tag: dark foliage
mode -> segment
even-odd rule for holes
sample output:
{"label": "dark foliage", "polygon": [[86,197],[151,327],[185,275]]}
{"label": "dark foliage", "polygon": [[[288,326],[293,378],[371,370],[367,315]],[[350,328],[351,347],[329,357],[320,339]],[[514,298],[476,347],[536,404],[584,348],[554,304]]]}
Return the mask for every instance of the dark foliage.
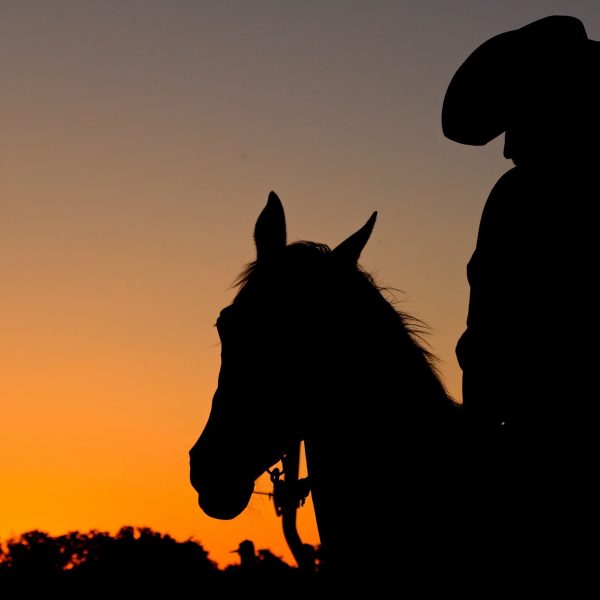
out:
{"label": "dark foliage", "polygon": [[0,545],[0,581],[4,584],[11,582],[72,581],[116,581],[145,586],[170,582],[213,581],[251,576],[253,578],[293,575],[298,571],[267,550],[259,550],[252,559],[245,557],[244,565],[231,565],[222,570],[208,557],[208,553],[199,542],[191,540],[180,542],[167,535],[156,532],[149,528],[128,527],[122,527],[114,537],[106,532],[93,530],[86,533],[75,531],[59,536],[52,536],[42,531],[29,531]]}
{"label": "dark foliage", "polygon": [[180,543],[168,535],[164,535],[147,528],[123,527],[115,536],[99,531],[84,533],[76,531],[55,537],[40,531],[30,531],[7,541],[0,557],[0,578],[102,578],[120,578],[149,580],[170,577],[207,576],[217,572],[217,566],[208,558],[208,554],[199,543],[191,540]]}

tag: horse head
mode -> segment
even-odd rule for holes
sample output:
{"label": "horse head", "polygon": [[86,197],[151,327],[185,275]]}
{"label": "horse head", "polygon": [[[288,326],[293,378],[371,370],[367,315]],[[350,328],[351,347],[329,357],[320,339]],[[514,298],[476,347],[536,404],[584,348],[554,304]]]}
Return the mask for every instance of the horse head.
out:
{"label": "horse head", "polygon": [[254,232],[256,258],[239,277],[239,290],[231,305],[222,310],[216,324],[221,341],[221,368],[209,418],[201,435],[190,452],[190,475],[192,484],[198,493],[200,508],[210,516],[222,519],[233,519],[247,506],[254,488],[254,481],[266,470],[279,461],[290,445],[303,439],[312,416],[306,409],[307,399],[313,398],[331,376],[332,359],[324,350],[324,331],[332,337],[344,327],[342,313],[334,310],[339,297],[342,274],[357,269],[357,261],[373,229],[376,214],[358,231],[333,250],[322,244],[303,242],[287,245],[285,216],[282,204],[276,194],[271,192],[266,206],[258,218]]}

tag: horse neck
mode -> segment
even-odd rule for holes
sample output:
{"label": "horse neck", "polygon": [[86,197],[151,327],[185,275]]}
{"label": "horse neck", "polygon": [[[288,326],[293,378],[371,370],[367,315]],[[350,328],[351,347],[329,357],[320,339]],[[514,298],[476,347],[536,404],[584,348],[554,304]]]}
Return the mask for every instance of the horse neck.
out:
{"label": "horse neck", "polygon": [[[356,557],[354,548],[375,548],[376,544],[371,539],[365,516],[370,520],[375,511],[369,489],[377,489],[393,469],[392,438],[387,434],[379,438],[377,447],[369,430],[375,427],[372,411],[378,411],[377,405],[383,400],[383,395],[366,394],[368,387],[355,380],[355,387],[341,386],[334,395],[319,398],[319,405],[335,407],[329,410],[315,410],[312,424],[305,438],[305,447],[313,504],[321,543],[322,557],[333,571],[352,570],[354,561],[365,563],[363,558]],[[381,414],[381,418],[391,419],[390,415]]]}
{"label": "horse neck", "polygon": [[444,410],[449,402],[444,390],[422,351],[399,323],[391,318],[389,324],[385,318],[369,337],[358,336],[354,347],[345,339],[346,347],[338,347],[336,359],[331,361],[328,377],[321,380],[310,406],[309,424],[305,440],[308,469],[312,484],[313,501],[322,545],[346,565],[352,564],[356,544],[365,547],[386,544],[379,536],[389,527],[389,512],[382,509],[382,497],[389,481],[405,468],[404,457],[411,461],[421,432],[425,431],[429,417]]}

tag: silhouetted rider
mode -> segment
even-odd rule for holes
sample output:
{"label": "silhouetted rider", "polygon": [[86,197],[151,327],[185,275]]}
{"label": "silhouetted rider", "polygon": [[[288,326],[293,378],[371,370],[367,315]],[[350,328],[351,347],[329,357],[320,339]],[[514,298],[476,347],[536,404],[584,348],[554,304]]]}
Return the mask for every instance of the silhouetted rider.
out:
{"label": "silhouetted rider", "polygon": [[594,367],[587,353],[595,321],[592,299],[598,271],[594,212],[600,195],[600,43],[588,39],[583,23],[573,17],[551,16],[489,39],[469,56],[451,80],[444,102],[442,121],[445,136],[463,144],[482,145],[505,132],[504,155],[517,165],[499,180],[487,200],[481,219],[476,248],[467,268],[470,292],[467,328],[457,345],[457,356],[463,372],[463,398],[465,410],[491,423],[542,433],[560,423],[561,429],[581,428],[592,409],[588,387]]}
{"label": "silhouetted rider", "polygon": [[596,386],[599,305],[596,291],[598,276],[596,211],[600,193],[600,42],[590,41],[580,20],[565,16],[551,16],[489,39],[468,57],[451,80],[444,102],[442,120],[444,135],[462,144],[482,145],[505,133],[504,155],[516,164],[496,183],[483,209],[476,247],[467,267],[470,295],[467,326],[455,349],[463,374],[463,411],[470,425],[462,461],[463,519],[470,524],[471,536],[464,546],[471,549],[465,560],[482,573],[489,569],[489,581],[532,570],[532,556],[544,567],[539,582],[562,571],[583,573],[598,535],[598,499],[597,484],[600,421],[597,416],[600,399]]}

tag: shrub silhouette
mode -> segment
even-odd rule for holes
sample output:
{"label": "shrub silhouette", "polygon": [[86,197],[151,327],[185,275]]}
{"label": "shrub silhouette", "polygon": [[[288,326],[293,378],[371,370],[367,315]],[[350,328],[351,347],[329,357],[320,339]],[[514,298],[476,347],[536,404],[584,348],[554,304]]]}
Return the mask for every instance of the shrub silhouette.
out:
{"label": "shrub silhouette", "polygon": [[120,529],[116,535],[94,530],[87,533],[71,532],[54,538],[45,532],[35,530],[24,533],[17,538],[8,540],[0,555],[0,578],[30,578],[39,579],[60,578],[79,579],[83,578],[128,580],[148,583],[154,580],[173,579],[180,580],[193,578],[197,579],[217,574],[219,570],[200,543],[192,540],[178,542],[170,536],[158,533],[149,528],[128,526]]}

